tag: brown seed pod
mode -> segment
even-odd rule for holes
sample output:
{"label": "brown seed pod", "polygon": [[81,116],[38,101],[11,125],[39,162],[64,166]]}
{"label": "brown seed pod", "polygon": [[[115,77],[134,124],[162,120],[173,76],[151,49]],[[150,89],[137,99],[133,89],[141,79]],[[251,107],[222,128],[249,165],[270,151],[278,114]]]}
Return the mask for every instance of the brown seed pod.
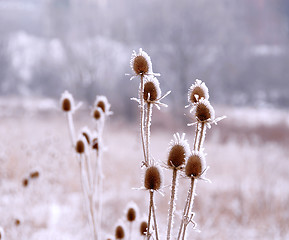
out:
{"label": "brown seed pod", "polygon": [[203,122],[208,120],[209,119],[213,120],[215,116],[214,110],[212,106],[210,105],[209,101],[205,100],[200,100],[197,105],[196,107],[195,114],[199,121]]}
{"label": "brown seed pod", "polygon": [[156,84],[153,82],[149,81],[144,84],[144,94],[143,96],[145,101],[149,101],[147,100],[153,101],[157,100],[158,96],[158,90]]}
{"label": "brown seed pod", "polygon": [[14,222],[16,226],[19,226],[21,223],[22,222],[18,219],[14,219],[16,220]]}
{"label": "brown seed pod", "polygon": [[71,103],[69,99],[68,98],[64,98],[66,99],[63,99],[62,104],[62,110],[67,112],[71,110]]}
{"label": "brown seed pod", "polygon": [[40,174],[39,175],[39,171],[34,171],[30,173],[30,178],[38,178]]}
{"label": "brown seed pod", "polygon": [[115,238],[118,239],[124,239],[125,235],[125,231],[122,225],[118,225],[115,230]]}
{"label": "brown seed pod", "polygon": [[98,138],[94,138],[92,144],[92,148],[98,151],[99,149],[99,147]]}
{"label": "brown seed pod", "polygon": [[127,219],[129,222],[133,222],[136,218],[136,210],[135,209],[131,207],[131,208],[128,209],[127,214]]}
{"label": "brown seed pod", "polygon": [[139,227],[140,233],[141,235],[145,236],[147,232],[148,225],[146,221],[142,221],[140,225],[140,229]]}
{"label": "brown seed pod", "polygon": [[27,187],[29,183],[29,180],[26,178],[25,177],[22,181],[22,183],[23,187]]}
{"label": "brown seed pod", "polygon": [[101,116],[100,108],[96,108],[93,113],[93,117],[97,120],[98,120],[102,117]]}
{"label": "brown seed pod", "polygon": [[162,180],[161,173],[159,168],[155,166],[151,166],[146,169],[144,183],[145,188],[149,190],[159,190],[161,186]]}
{"label": "brown seed pod", "polygon": [[188,101],[193,104],[198,102],[199,100],[204,99],[209,99],[209,94],[208,89],[204,82],[201,82],[203,81],[197,79],[194,84],[190,87],[188,94]]}
{"label": "brown seed pod", "polygon": [[199,153],[193,153],[188,159],[185,169],[185,172],[186,176],[190,177],[199,178],[202,174],[204,171],[206,167],[206,164],[203,155]]}
{"label": "brown seed pod", "polygon": [[105,105],[106,104],[102,101],[100,101],[97,103],[97,107],[101,108],[104,113],[106,112]]}
{"label": "brown seed pod", "polygon": [[138,55],[140,56],[136,56],[133,61],[133,69],[137,75],[143,74],[147,74],[149,70],[149,64],[147,60],[144,56]]}
{"label": "brown seed pod", "polygon": [[186,153],[185,147],[184,146],[179,144],[174,144],[176,145],[173,145],[169,153],[168,159],[167,163],[169,167],[173,167],[175,168],[179,167],[185,163]]}
{"label": "brown seed pod", "polygon": [[84,139],[79,139],[76,143],[76,144],[75,148],[77,153],[81,154],[84,153],[85,149],[85,144],[83,140]]}

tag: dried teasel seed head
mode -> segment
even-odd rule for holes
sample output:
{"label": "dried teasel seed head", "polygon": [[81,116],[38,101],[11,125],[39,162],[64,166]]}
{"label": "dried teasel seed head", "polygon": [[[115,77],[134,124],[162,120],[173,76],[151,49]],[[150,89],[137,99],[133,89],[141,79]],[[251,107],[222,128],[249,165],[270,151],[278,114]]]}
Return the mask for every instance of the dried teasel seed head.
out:
{"label": "dried teasel seed head", "polygon": [[198,119],[199,121],[204,122],[209,120],[214,120],[215,116],[215,112],[213,108],[209,102],[210,101],[204,100],[200,100],[197,104],[195,108],[195,115]]}
{"label": "dried teasel seed head", "polygon": [[206,164],[205,159],[203,154],[199,152],[193,152],[189,157],[185,168],[185,172],[186,176],[190,177],[199,178],[203,173],[206,168]]}
{"label": "dried teasel seed head", "polygon": [[83,137],[85,136],[81,136],[77,141],[75,147],[75,149],[77,153],[82,154],[84,153],[86,148],[86,143],[85,145],[86,139]]}
{"label": "dried teasel seed head", "polygon": [[152,73],[152,65],[151,60],[147,53],[140,48],[138,55],[134,50],[133,52],[130,63],[130,65],[132,69],[135,73],[137,75],[141,75],[148,74]]}
{"label": "dried teasel seed head", "polygon": [[143,237],[144,236],[146,235],[147,231],[148,225],[146,221],[142,221],[140,224],[140,229],[139,227],[140,233]]}
{"label": "dried teasel seed head", "polygon": [[23,187],[27,187],[29,183],[29,180],[26,178],[25,177],[22,181],[22,183]]}
{"label": "dried teasel seed head", "polygon": [[129,202],[129,203],[126,209],[127,209],[126,211],[126,215],[127,221],[131,222],[135,221],[138,214],[138,206],[133,202]]}
{"label": "dried teasel seed head", "polygon": [[86,140],[87,144],[90,144],[91,142],[91,132],[88,127],[83,127],[81,131],[81,133],[84,137]]}
{"label": "dried teasel seed head", "polygon": [[21,222],[19,219],[15,219],[14,223],[17,227],[18,226],[22,223]]}
{"label": "dried teasel seed head", "polygon": [[93,117],[97,120],[98,120],[102,117],[101,116],[100,108],[96,108],[93,113]]}
{"label": "dried teasel seed head", "polygon": [[145,173],[144,184],[145,188],[149,190],[159,190],[161,186],[162,182],[161,170],[156,166],[151,166],[147,168]]}
{"label": "dried teasel seed head", "polygon": [[105,115],[110,115],[113,113],[110,110],[111,105],[110,104],[105,96],[96,96],[95,105],[96,108],[100,108]]}
{"label": "dried teasel seed head", "polygon": [[99,149],[99,147],[98,138],[94,138],[92,142],[92,148],[98,151]]}
{"label": "dried teasel seed head", "polygon": [[181,136],[179,135],[181,134],[177,133],[173,135],[174,138],[170,143],[169,153],[168,158],[167,165],[171,168],[178,168],[185,164],[186,158],[189,151],[189,143],[188,145],[186,138],[185,140],[185,136],[184,132]]}
{"label": "dried teasel seed head", "polygon": [[60,102],[62,110],[66,112],[73,112],[75,107],[74,106],[74,100],[72,95],[67,91],[65,91],[61,96]]}
{"label": "dried teasel seed head", "polygon": [[154,77],[150,77],[150,78],[146,80],[144,84],[144,88],[143,97],[145,101],[155,101],[160,98],[161,94],[161,90],[159,86],[159,81]]}
{"label": "dried teasel seed head", "polygon": [[198,102],[199,100],[204,99],[208,100],[209,98],[209,92],[207,86],[206,87],[205,83],[200,80],[196,79],[195,83],[189,88],[188,95],[188,102],[193,104]]}
{"label": "dried teasel seed head", "polygon": [[40,174],[39,171],[35,171],[31,172],[29,176],[31,177],[29,178],[38,178]]}
{"label": "dried teasel seed head", "polygon": [[115,238],[118,239],[124,239],[125,237],[125,231],[123,226],[122,225],[118,225],[115,230]]}

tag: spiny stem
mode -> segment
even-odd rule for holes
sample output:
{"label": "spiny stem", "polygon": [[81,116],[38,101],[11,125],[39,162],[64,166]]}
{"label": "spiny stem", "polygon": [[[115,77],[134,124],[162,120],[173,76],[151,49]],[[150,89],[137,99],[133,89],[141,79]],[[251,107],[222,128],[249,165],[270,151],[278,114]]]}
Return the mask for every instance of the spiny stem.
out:
{"label": "spiny stem", "polygon": [[167,238],[167,240],[170,240],[172,224],[173,218],[173,214],[175,203],[176,185],[177,173],[177,169],[174,168],[173,171],[172,183],[171,188],[171,193],[170,204],[168,220]]}
{"label": "spiny stem", "polygon": [[144,100],[143,96],[144,86],[143,75],[141,75],[141,83],[140,96],[140,116],[141,132],[141,137],[143,149],[144,159],[144,163],[146,167],[148,166],[148,162],[147,161],[145,145],[144,132]]}
{"label": "spiny stem", "polygon": [[151,216],[153,201],[153,191],[150,191],[150,202],[149,209],[148,220],[147,235],[147,239],[151,238],[150,237],[150,228]]}
{"label": "spiny stem", "polygon": [[[190,195],[190,197],[187,210],[186,217],[188,219],[189,219],[189,215],[191,212],[192,206],[193,208],[194,192],[194,181],[195,183],[194,179],[195,180],[192,176],[191,180]],[[183,237],[182,240],[184,240],[185,239],[186,229],[189,223],[190,222],[186,222],[184,225],[183,233]]]}
{"label": "spiny stem", "polygon": [[199,140],[198,151],[200,151],[203,140],[205,127],[205,123],[203,121],[201,124],[201,128]]}
{"label": "spiny stem", "polygon": [[199,123],[197,123],[196,128],[195,137],[194,141],[194,145],[193,150],[196,151],[196,146],[198,137],[199,129]]}
{"label": "spiny stem", "polygon": [[147,163],[150,164],[150,152],[149,154],[150,148],[149,149],[150,139],[150,131],[151,115],[151,103],[148,102],[147,105],[146,127],[146,151],[147,159]]}
{"label": "spiny stem", "polygon": [[153,200],[153,193],[155,192],[151,191],[152,199],[151,197],[152,201],[152,207],[153,217],[155,230],[156,240],[159,240],[158,235],[158,230],[156,216],[155,212],[155,208]]}

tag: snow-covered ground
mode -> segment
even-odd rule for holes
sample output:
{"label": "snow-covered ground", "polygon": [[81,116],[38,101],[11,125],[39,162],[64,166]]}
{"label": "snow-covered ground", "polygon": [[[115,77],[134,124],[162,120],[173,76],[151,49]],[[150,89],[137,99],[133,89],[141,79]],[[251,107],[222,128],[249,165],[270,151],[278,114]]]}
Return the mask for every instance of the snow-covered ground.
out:
{"label": "snow-covered ground", "polygon": [[[213,183],[198,181],[194,209],[196,213],[195,219],[201,232],[189,230],[189,239],[289,239],[289,192],[288,188],[289,174],[289,162],[288,137],[278,137],[282,132],[288,132],[289,112],[278,110],[243,109],[220,107],[216,111],[216,115],[227,115],[229,118],[208,130],[208,141],[204,142],[207,155],[207,162],[210,167],[207,176]],[[86,219],[82,198],[78,166],[71,148],[65,116],[57,108],[57,102],[50,100],[30,100],[23,104],[19,113],[19,103],[1,99],[0,108],[0,223],[5,232],[5,240],[52,240],[89,239],[89,226]],[[142,157],[139,139],[138,122],[130,123],[118,120],[113,115],[105,130],[105,142],[108,149],[104,156],[104,206],[103,227],[105,234],[113,234],[115,225],[119,219],[124,219],[124,212],[127,202],[133,200],[138,204],[141,218],[148,212],[148,192],[133,189],[142,186],[143,171],[139,168]],[[168,145],[174,132],[170,129],[154,128],[153,118],[151,150],[153,157],[161,163],[166,161]],[[157,193],[156,198],[158,219],[161,234],[165,235],[169,196],[169,187],[165,187],[163,196]],[[187,179],[181,178],[179,182],[177,208],[181,212],[189,183]],[[89,113],[85,111],[81,117],[76,117],[76,127],[79,128],[83,125],[91,125]],[[38,170],[40,174],[38,178],[30,180],[27,186],[23,187],[23,181],[33,170]],[[194,137],[190,128],[184,127],[190,144]],[[170,183],[171,172],[165,169],[165,186]],[[133,228],[135,232],[134,239],[140,239],[137,222]],[[176,216],[174,233],[176,233],[180,219]],[[274,133],[277,137],[270,138]]]}

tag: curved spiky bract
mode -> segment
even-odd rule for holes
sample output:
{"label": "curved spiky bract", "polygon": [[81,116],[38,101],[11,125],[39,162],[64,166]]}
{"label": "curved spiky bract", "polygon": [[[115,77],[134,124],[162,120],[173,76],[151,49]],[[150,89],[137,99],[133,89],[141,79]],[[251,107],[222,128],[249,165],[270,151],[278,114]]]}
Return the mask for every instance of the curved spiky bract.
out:
{"label": "curved spiky bract", "polygon": [[209,92],[207,87],[205,83],[198,79],[196,79],[195,83],[190,86],[188,93],[188,101],[190,104],[194,104],[198,102],[199,100],[204,99],[208,100],[209,98]]}
{"label": "curved spiky bract", "polygon": [[169,152],[168,156],[167,165],[171,168],[178,168],[182,167],[185,163],[187,155],[189,152],[189,145],[186,139],[185,138],[185,134],[183,133],[181,137],[179,133],[177,133],[173,135],[174,139],[170,142]]}
{"label": "curved spiky bract", "polygon": [[138,53],[137,54],[134,50],[132,56],[131,55],[130,65],[132,69],[135,73],[136,75],[140,75],[153,74],[151,60],[148,54],[140,48]]}
{"label": "curved spiky bract", "polygon": [[191,155],[188,158],[187,163],[185,169],[185,173],[187,177],[200,178],[205,171],[206,167],[206,163],[204,154],[201,152],[197,151],[193,151]]}

